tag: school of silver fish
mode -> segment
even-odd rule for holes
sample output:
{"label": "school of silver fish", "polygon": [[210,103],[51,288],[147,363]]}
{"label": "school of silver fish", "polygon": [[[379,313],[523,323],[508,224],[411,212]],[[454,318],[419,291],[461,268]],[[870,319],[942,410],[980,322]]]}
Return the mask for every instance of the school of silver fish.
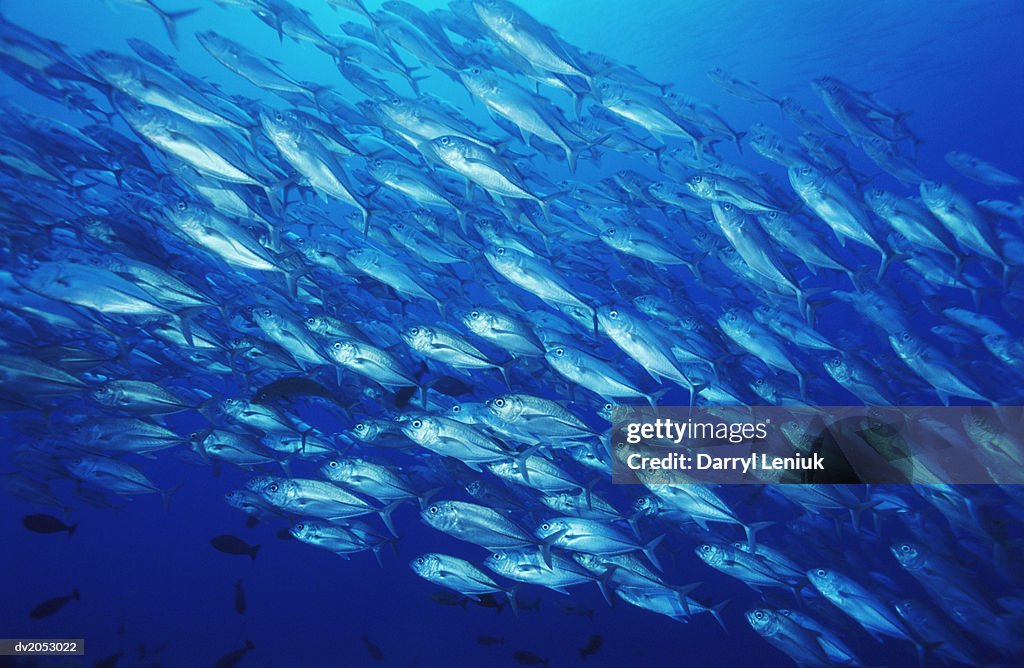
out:
{"label": "school of silver fish", "polygon": [[[194,31],[214,76],[189,72],[172,54],[140,39],[82,54],[0,17],[0,70],[14,82],[1,102],[0,398],[9,442],[2,488],[37,505],[114,507],[126,496],[176,492],[152,479],[167,456],[202,467],[234,466],[251,473],[244,487],[224,490],[227,503],[261,520],[286,522],[297,540],[345,556],[371,551],[381,560],[414,506],[427,526],[469,544],[413,556],[408,566],[425,580],[471,598],[540,586],[565,594],[576,585],[597,586],[605,597],[684,622],[699,614],[746,623],[800,666],[865,666],[856,648],[879,642],[897,663],[1016,666],[1024,655],[1022,493],[1014,485],[954,486],[939,480],[904,486],[777,485],[741,488],[662,483],[612,488],[608,416],[615,402],[687,405],[1020,403],[1024,389],[1022,180],[959,149],[945,154],[960,181],[938,180],[921,169],[907,112],[832,76],[809,81],[805,99],[779,98],[718,68],[708,74],[722,92],[764,111],[764,121],[740,132],[709,102],[686,96],[685,82],[657,83],[632,66],[575,46],[508,0],[456,0],[432,12],[398,0],[371,11],[359,0],[332,0],[342,35],[285,0],[215,0],[199,12],[166,12],[151,1],[121,1],[154,10],[175,45],[193,20],[250,11],[291,51],[337,66],[337,77],[318,81],[212,29]],[[1003,424],[965,423],[965,436],[992,453],[992,473],[1024,465],[1024,447]],[[750,600],[727,607],[715,594],[715,571],[750,585]]]}

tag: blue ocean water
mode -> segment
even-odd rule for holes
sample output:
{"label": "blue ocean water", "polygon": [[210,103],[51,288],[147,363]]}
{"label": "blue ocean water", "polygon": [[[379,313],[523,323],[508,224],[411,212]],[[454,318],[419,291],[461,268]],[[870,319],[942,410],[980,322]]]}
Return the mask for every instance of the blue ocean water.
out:
{"label": "blue ocean water", "polygon": [[[530,652],[550,665],[788,666],[794,662],[754,632],[742,613],[757,606],[792,607],[795,599],[785,588],[760,593],[704,564],[693,552],[700,534],[651,519],[640,526],[645,539],[668,533],[659,553],[667,583],[703,583],[690,596],[708,607],[726,601],[721,626],[708,614],[695,615],[685,624],[617,600],[609,607],[594,583],[570,587],[571,597],[528,584],[517,589],[520,612],[485,607],[462,598],[436,600],[442,589],[417,577],[407,563],[422,552],[440,551],[480,563],[488,551],[424,525],[414,501],[397,508],[392,519],[400,539],[380,552],[381,566],[369,551],[346,558],[278,536],[291,522],[275,517],[251,527],[223,498],[258,474],[283,475],[277,463],[255,471],[197,461],[185,444],[147,458],[128,456],[161,490],[180,486],[163,509],[159,494],[102,497],[116,508],[93,507],[80,498],[74,476],[45,477],[68,509],[41,506],[10,494],[0,497],[0,638],[85,638],[86,659],[10,663],[14,665],[75,665],[164,666],[212,665],[250,640],[255,647],[238,661],[243,666],[429,666],[522,665]],[[717,86],[707,73],[718,67],[778,98],[790,96],[840,130],[809,83],[830,75],[902,111],[919,144],[913,162],[928,179],[952,183],[972,201],[997,199],[1019,204],[1020,187],[996,189],[966,178],[943,159],[948,151],[965,151],[1016,175],[1024,175],[1024,14],[1018,2],[711,3],[679,2],[616,3],[599,1],[521,2],[521,7],[580,50],[598,52],[703,103],[739,131],[763,122],[795,142],[801,131],[773,105],[750,103]],[[805,567],[837,568],[880,595],[930,601],[928,592],[890,557],[889,544],[934,533],[936,542],[957,548],[958,570],[985,598],[977,607],[1008,633],[1006,647],[995,647],[961,629],[955,641],[980,665],[1020,665],[1010,636],[1021,628],[1020,493],[1016,487],[950,487],[946,513],[919,492],[856,489],[869,506],[858,529],[844,512],[821,516],[800,512],[767,487],[722,490],[740,517],[777,522],[762,537]],[[280,36],[244,6],[222,7],[214,3],[160,2],[163,10],[201,9],[178,21],[179,47],[172,46],[157,14],[128,1],[1,0],[3,18],[80,56],[98,48],[134,56],[124,40],[138,38],[173,56],[181,69],[236,94],[279,109],[296,106],[237,77],[214,60],[193,35],[211,29],[276,62],[296,80],[335,88],[351,103],[367,98],[345,82],[331,58],[313,45]],[[16,190],[17,172],[4,168],[4,307],[31,325],[4,333],[5,348],[20,356],[61,342],[102,349],[92,338],[20,314],[9,289],[32,262],[52,259],[62,246],[104,253],[68,231],[82,224],[77,217],[133,191],[176,192],[131,176],[124,185],[109,179],[75,197],[57,197],[50,221],[27,219]],[[934,303],[979,311],[1022,340],[1020,278],[1005,283],[980,259],[968,271],[984,286],[977,307],[967,291],[936,286],[927,295],[904,267],[893,267],[885,285],[898,293],[914,324],[1002,403],[1021,403],[1020,365],[988,374],[996,364],[977,336],[955,345],[930,330],[943,322]],[[14,454],[33,447],[63,457],[79,436],[69,427],[83,419],[115,417],[83,393],[27,407],[4,385],[2,472],[33,478]],[[221,336],[262,336],[242,309],[268,300],[293,300],[277,274],[240,271],[211,261],[202,249],[179,246],[165,268],[216,294],[225,310],[208,316]],[[244,397],[283,374],[264,369],[246,376],[191,362],[173,351],[148,365],[140,359],[79,372],[91,387],[138,370],[136,377],[221,398]],[[877,362],[893,395],[908,404],[935,404],[938,398],[899,360],[875,326],[843,304],[823,298],[817,327],[824,335]],[[615,265],[606,246],[573,238],[555,241],[552,256],[591,256],[613,281],[687,281],[696,301],[679,299],[675,308],[713,327],[727,300],[686,271],[638,276],[639,263]],[[513,135],[502,150],[514,151],[552,182],[600,188],[619,170],[636,170],[652,181],[665,179],[649,161],[607,149],[598,162],[584,154],[574,176],[560,159],[545,160]],[[914,644],[889,637],[879,642],[808,586],[800,595],[807,610],[846,641],[864,665],[916,665]],[[439,319],[433,302],[415,299],[408,307],[365,284],[335,304],[340,316],[386,321],[397,329]],[[315,402],[300,404],[295,413],[323,434],[345,433],[359,419],[401,414],[384,393],[343,417]],[[38,116],[80,127],[104,120],[39,95],[11,79],[0,79],[5,100]],[[505,135],[463,86],[426,65],[421,85],[497,137]],[[721,140],[714,153],[792,194],[784,167]],[[554,399],[571,397],[541,365],[512,369],[512,390]],[[479,280],[483,265],[442,284],[464,290],[449,297],[452,314],[474,303],[498,304]],[[823,374],[820,356],[812,356],[809,403],[846,405],[857,400]],[[845,136],[836,140],[872,183],[910,198],[917,191],[877,169]],[[296,2],[325,33],[338,34],[338,22],[367,20],[323,2]],[[493,369],[458,377],[472,387],[460,401],[481,401],[509,392]],[[357,445],[360,456],[407,467],[436,457],[409,444],[401,451]],[[656,385],[607,338],[587,344],[585,328],[577,337],[651,390]],[[73,536],[27,532],[21,518],[44,511],[77,526]],[[327,212],[338,234],[358,240],[359,230],[340,221],[356,209],[310,197],[308,207]],[[219,552],[209,542],[224,533],[261,546],[256,559]],[[602,481],[594,489],[627,515],[639,491]],[[182,436],[209,427],[207,416],[189,410],[161,421]],[[598,396],[578,389],[572,409],[601,431]],[[51,616],[36,620],[28,614],[42,601],[74,592],[80,595]],[[435,498],[471,500],[461,489],[475,474],[460,469]],[[824,294],[853,288],[842,272],[807,279]],[[601,304],[623,298],[579,275],[574,285]],[[878,253],[849,242],[840,252],[874,267]],[[111,329],[132,348],[147,337],[122,322]],[[742,355],[734,350],[721,373],[749,377]],[[359,157],[347,163],[360,190],[371,189]],[[648,199],[623,196],[618,205],[654,215]],[[316,478],[320,462],[294,461],[293,475]],[[991,224],[1022,238],[1021,220],[994,217]],[[540,89],[571,117],[571,99],[563,91]],[[711,525],[718,541],[740,540],[736,526]],[[249,277],[234,285],[198,280],[208,268],[211,275]],[[561,454],[558,459],[584,483],[594,476]],[[665,404],[686,404],[687,392],[677,387],[660,400]],[[539,507],[520,515],[531,530],[545,515]],[[30,243],[32,226],[65,228]],[[393,349],[413,368],[420,363],[399,340]],[[403,97],[416,97],[404,81],[384,77]],[[579,651],[595,635],[601,647],[584,660]],[[302,235],[309,220],[291,220],[282,227]],[[245,591],[245,612],[236,611],[237,581]],[[145,148],[158,171],[168,174],[155,149]],[[294,310],[301,318],[315,310],[300,298]],[[109,123],[142,145],[116,115]],[[5,156],[14,135],[13,125],[3,128]],[[780,373],[778,382],[792,393],[796,381]],[[462,196],[460,177],[449,179],[454,196]],[[325,288],[318,300],[338,286],[315,274]],[[668,147],[688,147],[686,140],[664,138]],[[86,84],[98,107],[112,107]],[[428,12],[447,4],[414,2]],[[764,403],[743,387],[745,402]],[[456,217],[437,209],[454,231]],[[523,301],[532,310],[546,309],[541,301]],[[219,413],[213,426],[232,424]],[[507,294],[525,294],[506,282]],[[316,373],[329,386],[333,374]]]}

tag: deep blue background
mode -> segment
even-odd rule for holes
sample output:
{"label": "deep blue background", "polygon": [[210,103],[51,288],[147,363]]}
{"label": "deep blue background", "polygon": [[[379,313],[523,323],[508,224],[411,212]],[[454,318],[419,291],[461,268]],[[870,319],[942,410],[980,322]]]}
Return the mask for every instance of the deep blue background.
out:
{"label": "deep blue background", "polygon": [[[592,633],[604,635],[604,648],[589,662],[595,665],[790,665],[789,661],[756,636],[740,615],[756,595],[727,578],[703,566],[681,540],[671,582],[704,581],[698,595],[735,599],[725,613],[728,635],[705,615],[685,626],[623,604],[608,609],[594,586],[577,588],[569,602],[596,609],[592,620],[562,613],[552,605],[560,596],[539,588],[523,587],[523,599],[542,598],[541,612],[522,613],[440,606],[429,598],[436,589],[414,576],[405,563],[427,548],[478,559],[484,552],[425,528],[410,505],[396,512],[400,558],[385,552],[383,570],[368,553],[347,560],[273,535],[282,523],[245,529],[242,516],[222,503],[223,492],[243,485],[248,476],[226,468],[220,477],[163,453],[159,465],[146,468],[161,487],[187,481],[164,513],[157,497],[136,498],[117,512],[76,508],[70,516],[79,526],[74,538],[29,534],[19,524],[23,514],[39,510],[6,496],[0,500],[0,635],[7,637],[86,637],[90,662],[124,648],[123,665],[208,665],[249,638],[258,646],[242,665],[358,665],[371,661],[358,637],[365,633],[384,650],[388,665],[513,665],[510,652],[525,648],[561,665],[577,662],[577,650]],[[777,95],[797,96],[807,107],[825,114],[807,83],[825,73],[874,92],[893,107],[912,110],[911,127],[925,140],[918,161],[924,171],[982,198],[990,193],[959,178],[941,157],[948,149],[966,150],[1017,174],[1024,174],[1024,19],[1019,2],[739,2],[566,0],[522,4],[572,43],[634,65],[654,80],[674,83],[679,91],[718,105],[720,113],[739,129],[760,120],[781,131],[789,127],[776,110],[732,99],[708,80],[706,71],[721,66]],[[2,0],[0,7],[8,18],[81,52],[99,47],[128,52],[124,37],[144,37],[167,51],[172,49],[155,15],[121,3],[92,0]],[[215,64],[190,35],[195,30],[213,28],[283,62],[297,78],[332,84],[340,79],[330,59],[309,45],[279,44],[275,33],[243,10],[228,11],[211,5],[181,23],[180,64],[250,96],[258,91]],[[213,535],[229,532],[263,545],[257,561],[216,553],[207,543]],[[49,619],[32,621],[27,613],[39,601],[77,589],[83,597]],[[868,642],[856,647],[870,664],[911,659],[905,650]],[[311,1],[295,3],[310,9],[321,27],[356,18]],[[243,577],[250,609],[240,618],[233,609],[234,581]],[[479,647],[473,639],[478,633],[506,638],[503,647]],[[785,179],[778,167],[748,155],[746,163]],[[3,447],[11,447],[12,430],[2,421]],[[27,93],[0,83],[7,95],[17,98]],[[169,9],[199,4],[164,0]],[[147,659],[138,661],[138,645],[147,647]]]}

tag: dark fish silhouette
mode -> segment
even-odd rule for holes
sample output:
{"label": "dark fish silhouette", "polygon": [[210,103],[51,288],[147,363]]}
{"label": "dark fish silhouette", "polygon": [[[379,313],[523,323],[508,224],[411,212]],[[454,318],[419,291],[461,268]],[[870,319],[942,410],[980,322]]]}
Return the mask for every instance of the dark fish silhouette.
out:
{"label": "dark fish silhouette", "polygon": [[449,396],[462,396],[471,393],[475,387],[457,378],[446,376],[442,376],[429,383],[431,389]]}
{"label": "dark fish silhouette", "polygon": [[246,596],[241,579],[236,581],[235,586],[234,605],[236,612],[240,615],[245,614],[247,607],[247,603]]}
{"label": "dark fish silhouette", "polygon": [[42,619],[50,616],[56,613],[66,606],[70,601],[81,599],[77,587],[71,594],[54,598],[41,602],[32,609],[29,614],[32,619]]}
{"label": "dark fish silhouette", "polygon": [[261,545],[250,545],[241,539],[233,535],[225,534],[214,537],[210,542],[213,547],[222,553],[236,555],[248,555],[251,559],[255,560]]}
{"label": "dark fish silhouette", "polygon": [[120,660],[124,655],[124,650],[118,650],[117,652],[106,657],[98,661],[94,664],[94,668],[115,668]]}
{"label": "dark fish silhouette", "polygon": [[469,599],[446,591],[439,591],[431,593],[431,599],[436,603],[447,606],[456,607],[456,606],[465,607]]}
{"label": "dark fish silhouette", "polygon": [[304,397],[318,397],[338,403],[338,398],[336,394],[316,381],[303,377],[290,377],[276,380],[258,389],[253,398],[252,402],[267,405],[283,401],[291,402]]}
{"label": "dark fish silhouette", "polygon": [[241,648],[228,653],[220,657],[214,665],[214,668],[232,668],[237,665],[242,658],[250,651],[256,648],[251,640],[245,640],[245,646]]}
{"label": "dark fish silhouette", "polygon": [[283,540],[294,540],[294,537],[288,528],[281,528],[275,534],[278,539]]}
{"label": "dark fish silhouette", "polygon": [[484,635],[477,635],[476,640],[477,644],[484,646],[495,646],[504,644],[504,637],[499,637]]}
{"label": "dark fish silhouette", "polygon": [[368,653],[374,660],[379,661],[385,660],[384,653],[379,647],[369,640],[368,636],[364,634],[361,639]]}
{"label": "dark fish silhouette", "polygon": [[603,635],[592,635],[584,646],[578,650],[581,660],[586,660],[586,659],[599,651],[603,644]]}
{"label": "dark fish silhouette", "polygon": [[547,666],[549,661],[547,658],[543,658],[532,652],[521,650],[515,652],[512,656],[515,661],[521,665],[526,665],[530,666],[535,665],[540,665]]}
{"label": "dark fish silhouette", "polygon": [[45,534],[65,532],[70,536],[74,534],[78,524],[69,526],[61,520],[50,515],[44,514],[31,514],[23,517],[22,523],[25,528],[36,533]]}

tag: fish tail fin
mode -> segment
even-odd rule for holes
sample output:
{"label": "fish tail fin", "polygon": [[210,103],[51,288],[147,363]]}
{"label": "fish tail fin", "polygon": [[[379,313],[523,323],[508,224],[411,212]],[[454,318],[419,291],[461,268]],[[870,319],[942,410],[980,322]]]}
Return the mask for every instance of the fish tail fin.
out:
{"label": "fish tail fin", "polygon": [[182,487],[185,484],[183,480],[182,482],[166,490],[159,490],[162,498],[162,503],[164,512],[168,511],[170,497]]}
{"label": "fish tail fin", "polygon": [[723,609],[729,604],[730,600],[728,599],[708,609],[708,611],[720,625],[724,631],[729,632],[720,614]]}
{"label": "fish tail fin", "polygon": [[75,588],[72,593],[72,596],[71,594],[73,600],[80,600],[80,593],[78,589],[79,588]]}
{"label": "fish tail fin", "polygon": [[390,533],[397,538],[397,534],[393,525],[391,515],[395,509],[404,503],[404,499],[399,499],[375,511],[380,515],[381,519]]}
{"label": "fish tail fin", "polygon": [[697,582],[687,585],[669,587],[674,591],[675,591],[686,616],[690,616],[691,612],[688,598],[688,594],[702,585],[702,582]]}
{"label": "fish tail fin", "polygon": [[249,554],[251,560],[256,560],[257,554],[261,547],[261,544],[257,544],[251,547]]}
{"label": "fish tail fin", "polygon": [[515,616],[518,616],[518,606],[516,598],[516,593],[520,585],[516,585],[508,589],[503,590],[508,600],[508,604]]}
{"label": "fish tail fin", "polygon": [[742,143],[742,139],[747,135],[747,132],[734,132],[732,137],[733,141],[737,148],[738,153],[742,155],[743,153]]}
{"label": "fish tail fin", "polygon": [[509,374],[511,367],[515,365],[518,361],[518,358],[513,358],[506,362],[495,366],[500,373],[505,383],[507,388],[511,389],[510,378]]}
{"label": "fish tail fin", "polygon": [[160,17],[163,23],[169,39],[176,49],[179,47],[177,28],[176,22],[180,19],[184,18],[198,11],[198,7],[184,10],[172,11],[157,10]]}
{"label": "fish tail fin", "polygon": [[245,642],[245,646],[247,650],[250,650],[255,649],[255,645],[252,641],[247,639]]}
{"label": "fish tail fin", "polygon": [[567,533],[568,529],[564,529],[549,536],[542,541],[540,545],[541,553],[545,564],[549,569],[552,568],[552,560],[551,549],[554,543],[555,543]]}
{"label": "fish tail fin", "polygon": [[655,552],[656,547],[660,544],[667,534],[661,534],[642,547],[642,551],[651,563],[659,572],[664,572]]}
{"label": "fish tail fin", "polygon": [[73,524],[68,527],[67,533],[69,537],[73,536],[78,526],[78,524]]}
{"label": "fish tail fin", "polygon": [[760,531],[775,524],[775,521],[766,521],[762,522],[756,522],[749,525],[744,525],[744,529],[747,540],[747,544],[750,551],[753,552],[756,545],[756,534]]}

